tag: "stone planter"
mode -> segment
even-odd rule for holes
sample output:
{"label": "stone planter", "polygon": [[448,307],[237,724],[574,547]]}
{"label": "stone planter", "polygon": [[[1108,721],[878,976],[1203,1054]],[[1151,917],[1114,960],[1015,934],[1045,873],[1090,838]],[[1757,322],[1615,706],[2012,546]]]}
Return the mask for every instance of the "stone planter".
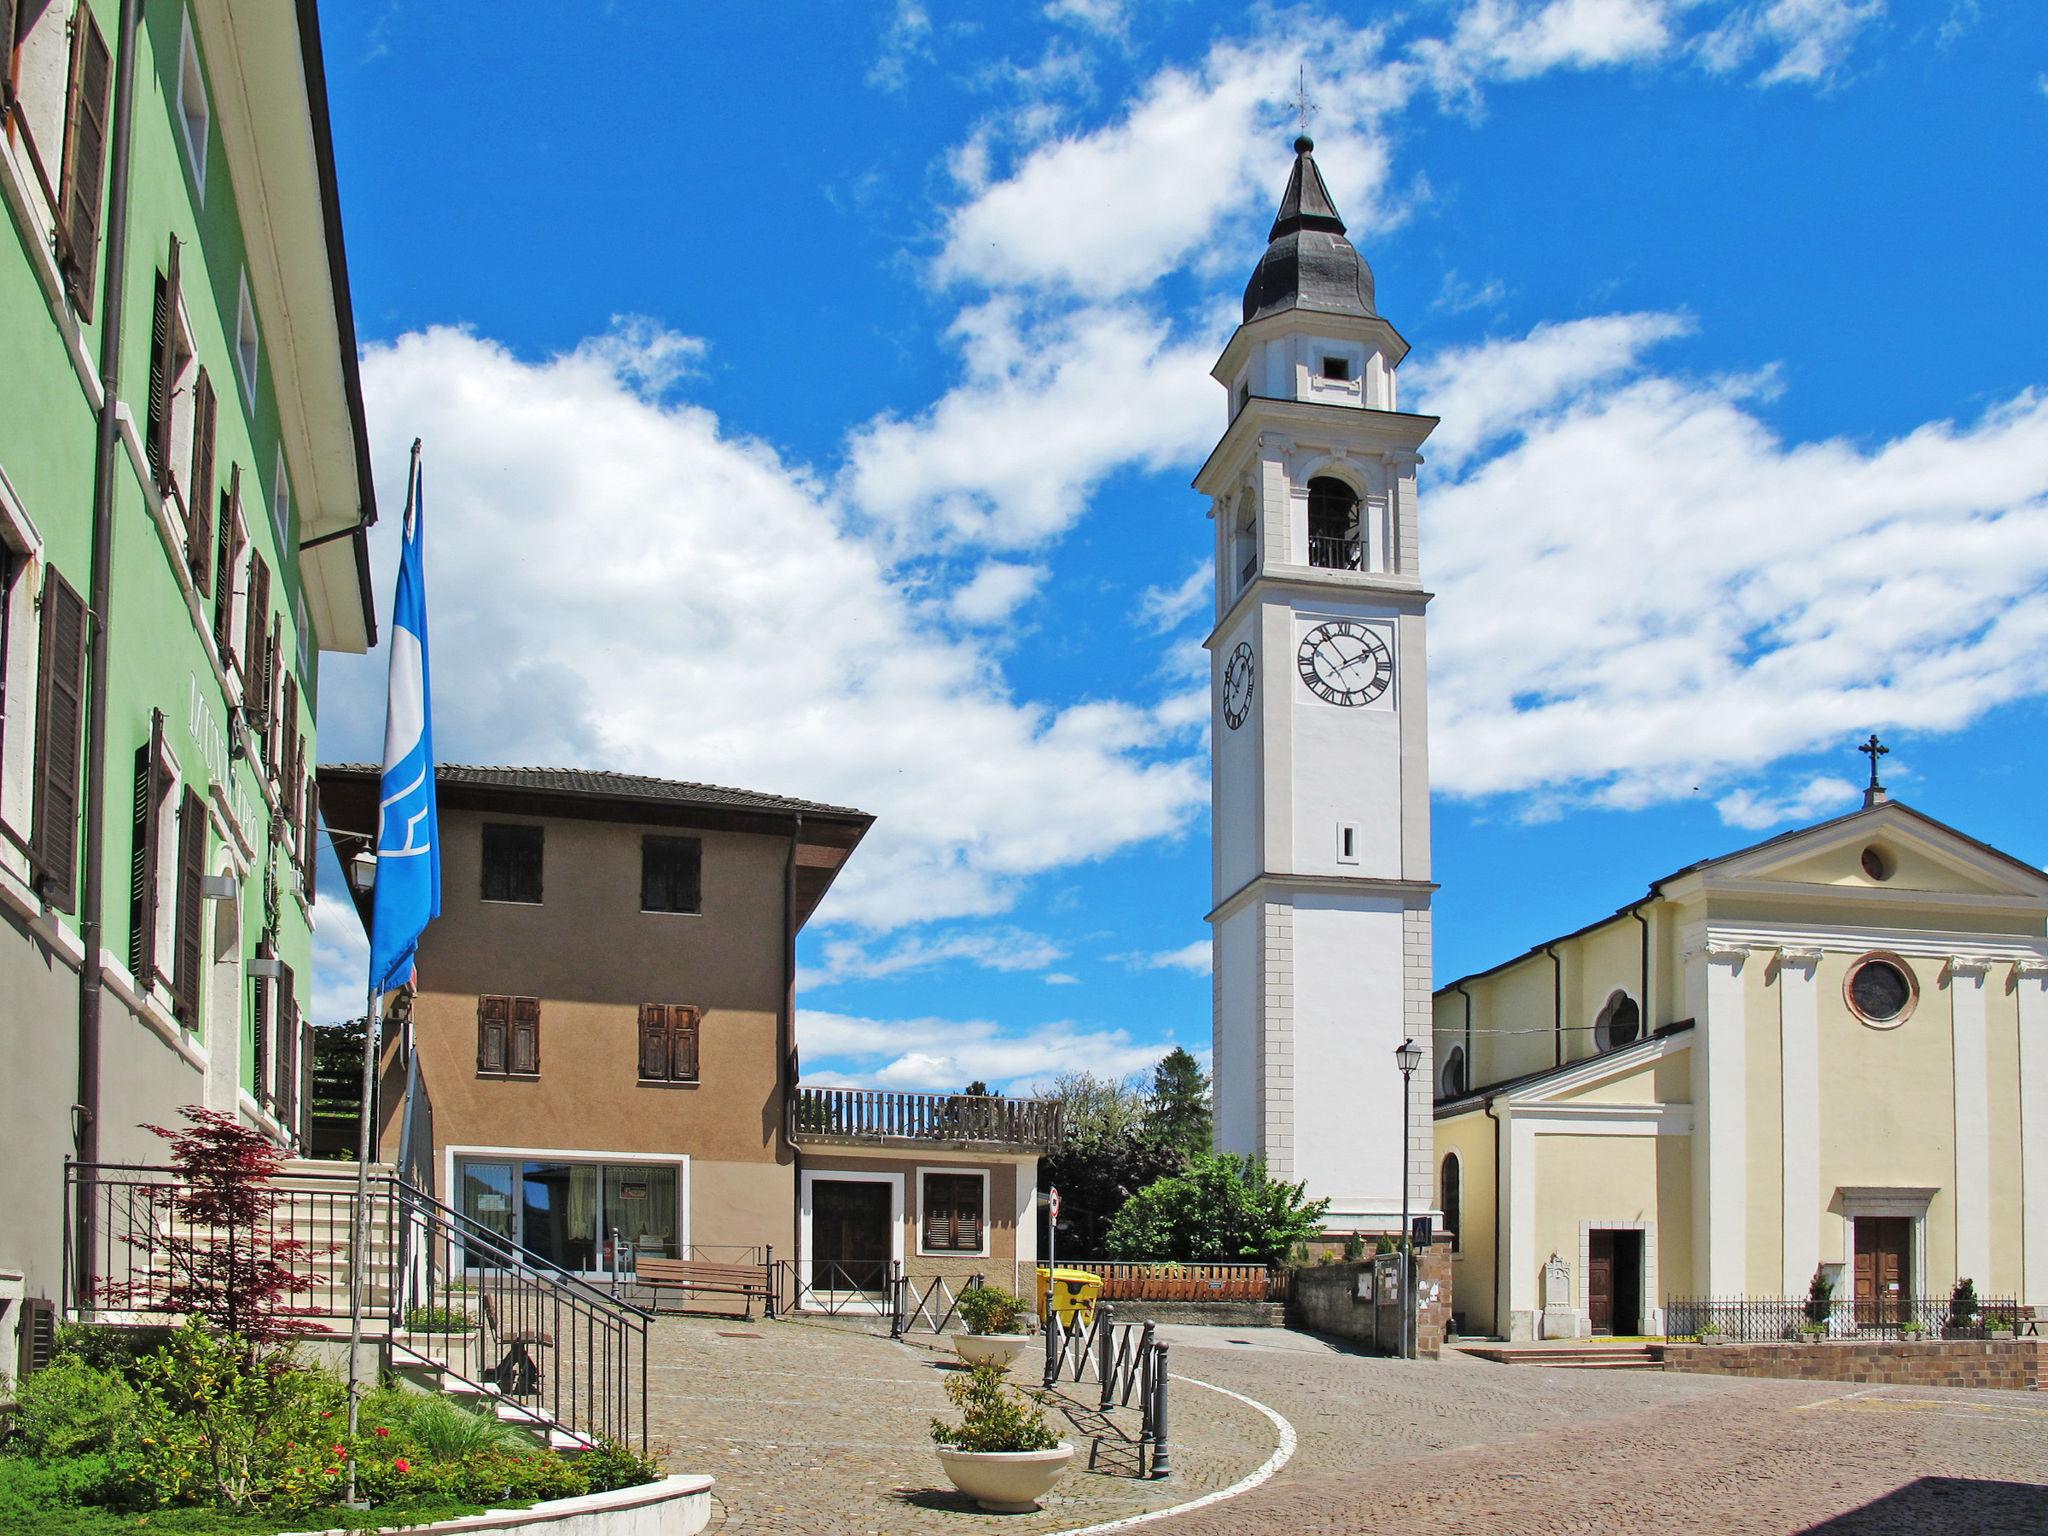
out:
{"label": "stone planter", "polygon": [[1032,1340],[1025,1334],[986,1335],[967,1333],[955,1333],[949,1336],[955,1353],[970,1366],[985,1363],[999,1363],[1007,1372],[1023,1353]]}
{"label": "stone planter", "polygon": [[1024,1513],[1037,1509],[1039,1499],[1061,1479],[1074,1455],[1074,1445],[1064,1442],[1052,1450],[1017,1452],[971,1452],[938,1447],[936,1451],[945,1472],[957,1489],[985,1510],[1002,1513]]}
{"label": "stone planter", "polygon": [[[680,1473],[650,1484],[565,1499],[544,1501],[523,1509],[503,1510],[402,1528],[403,1536],[490,1532],[495,1536],[696,1536],[710,1522],[712,1478],[706,1476]],[[352,1536],[340,1531],[308,1532],[296,1536]]]}

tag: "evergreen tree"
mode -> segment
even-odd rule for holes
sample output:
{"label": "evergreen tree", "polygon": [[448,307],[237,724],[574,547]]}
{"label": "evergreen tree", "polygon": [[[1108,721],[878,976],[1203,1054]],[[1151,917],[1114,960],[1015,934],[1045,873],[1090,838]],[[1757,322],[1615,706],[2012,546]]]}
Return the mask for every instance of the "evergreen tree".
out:
{"label": "evergreen tree", "polygon": [[1155,1066],[1147,1113],[1147,1127],[1153,1136],[1192,1157],[1211,1151],[1213,1117],[1209,1078],[1189,1052],[1178,1045]]}

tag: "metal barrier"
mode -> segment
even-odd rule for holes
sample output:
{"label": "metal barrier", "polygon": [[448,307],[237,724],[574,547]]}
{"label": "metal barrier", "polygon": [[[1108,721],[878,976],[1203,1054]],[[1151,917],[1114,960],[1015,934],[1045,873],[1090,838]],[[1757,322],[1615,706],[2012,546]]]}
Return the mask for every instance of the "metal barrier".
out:
{"label": "metal barrier", "polygon": [[777,1314],[798,1310],[831,1316],[860,1314],[882,1316],[893,1315],[893,1266],[887,1261],[845,1263],[812,1259],[776,1260],[772,1266]]}
{"label": "metal barrier", "polygon": [[[944,1333],[956,1313],[959,1299],[946,1276],[934,1276],[919,1289],[916,1279],[905,1274],[901,1262],[892,1263],[890,1317],[892,1338],[903,1338],[921,1323],[934,1335]],[[978,1273],[971,1276],[961,1288],[962,1293],[984,1284],[984,1276]]]}
{"label": "metal barrier", "polygon": [[1046,1320],[1043,1384],[1049,1388],[1065,1379],[1079,1384],[1093,1379],[1100,1387],[1099,1410],[1105,1414],[1114,1407],[1128,1407],[1136,1396],[1140,1412],[1138,1475],[1159,1480],[1171,1475],[1168,1427],[1170,1370],[1168,1345],[1156,1339],[1154,1323],[1116,1324],[1113,1304],[1098,1304],[1089,1324],[1068,1328],[1054,1311]]}
{"label": "metal barrier", "polygon": [[[388,1335],[396,1368],[436,1371],[445,1390],[477,1396],[559,1446],[590,1445],[604,1439],[647,1447],[647,1315],[385,1172],[370,1178],[363,1253],[366,1314]],[[65,1293],[71,1317],[118,1321],[160,1320],[182,1314],[202,1271],[238,1254],[274,1258],[302,1278],[286,1316],[300,1334],[330,1336],[349,1315],[346,1254],[356,1215],[356,1175],[293,1170],[273,1182],[271,1210],[254,1230],[199,1225],[186,1218],[181,1197],[190,1187],[176,1169],[161,1166],[66,1163]],[[69,1234],[82,1229],[96,1233],[92,1254],[78,1252]],[[78,1224],[82,1201],[95,1217],[88,1229]]]}
{"label": "metal barrier", "polygon": [[1796,1341],[1810,1336],[1872,1340],[1951,1339],[1987,1339],[1994,1327],[2017,1335],[2034,1333],[2037,1327],[2031,1310],[2014,1297],[1979,1297],[1973,1316],[1958,1316],[1951,1298],[1892,1296],[1861,1300],[1838,1298],[1822,1304],[1807,1297],[1672,1298],[1665,1307],[1666,1336],[1685,1337],[1714,1334],[1739,1342]]}

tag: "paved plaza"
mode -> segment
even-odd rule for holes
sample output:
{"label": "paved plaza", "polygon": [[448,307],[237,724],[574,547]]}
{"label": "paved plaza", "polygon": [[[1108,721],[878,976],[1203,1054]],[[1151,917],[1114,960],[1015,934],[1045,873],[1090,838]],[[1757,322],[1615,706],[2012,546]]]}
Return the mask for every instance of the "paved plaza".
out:
{"label": "paved plaza", "polygon": [[1412,1364],[1357,1355],[1283,1330],[1172,1328],[1174,1477],[1153,1483],[1129,1476],[1135,1412],[1095,1415],[1092,1388],[1066,1388],[1061,1432],[1084,1447],[1075,1470],[1035,1516],[980,1515],[951,1491],[932,1456],[927,1421],[950,1410],[941,1390],[949,1359],[931,1339],[898,1344],[862,1325],[830,1321],[752,1322],[691,1317],[655,1325],[650,1394],[654,1433],[677,1469],[709,1471],[719,1480],[715,1531],[844,1534],[1007,1531],[1041,1536],[1167,1509],[1235,1485],[1270,1461],[1283,1433],[1237,1392],[1284,1417],[1296,1442],[1291,1460],[1268,1481],[1221,1501],[1136,1526],[1161,1536],[1365,1532],[1534,1533],[1640,1532],[2031,1533],[2048,1530],[2048,1397],[2022,1394],[1501,1366],[1461,1357]]}

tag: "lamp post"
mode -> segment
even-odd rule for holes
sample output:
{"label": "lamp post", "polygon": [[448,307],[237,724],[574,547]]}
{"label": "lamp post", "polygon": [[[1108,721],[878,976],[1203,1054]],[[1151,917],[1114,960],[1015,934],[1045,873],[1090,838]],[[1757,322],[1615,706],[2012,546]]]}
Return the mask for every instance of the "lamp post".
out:
{"label": "lamp post", "polygon": [[1401,1237],[1397,1251],[1401,1256],[1401,1358],[1413,1358],[1415,1353],[1414,1264],[1410,1223],[1410,1111],[1412,1076],[1421,1063],[1423,1050],[1411,1037],[1404,1040],[1394,1054],[1403,1079],[1401,1185]]}

